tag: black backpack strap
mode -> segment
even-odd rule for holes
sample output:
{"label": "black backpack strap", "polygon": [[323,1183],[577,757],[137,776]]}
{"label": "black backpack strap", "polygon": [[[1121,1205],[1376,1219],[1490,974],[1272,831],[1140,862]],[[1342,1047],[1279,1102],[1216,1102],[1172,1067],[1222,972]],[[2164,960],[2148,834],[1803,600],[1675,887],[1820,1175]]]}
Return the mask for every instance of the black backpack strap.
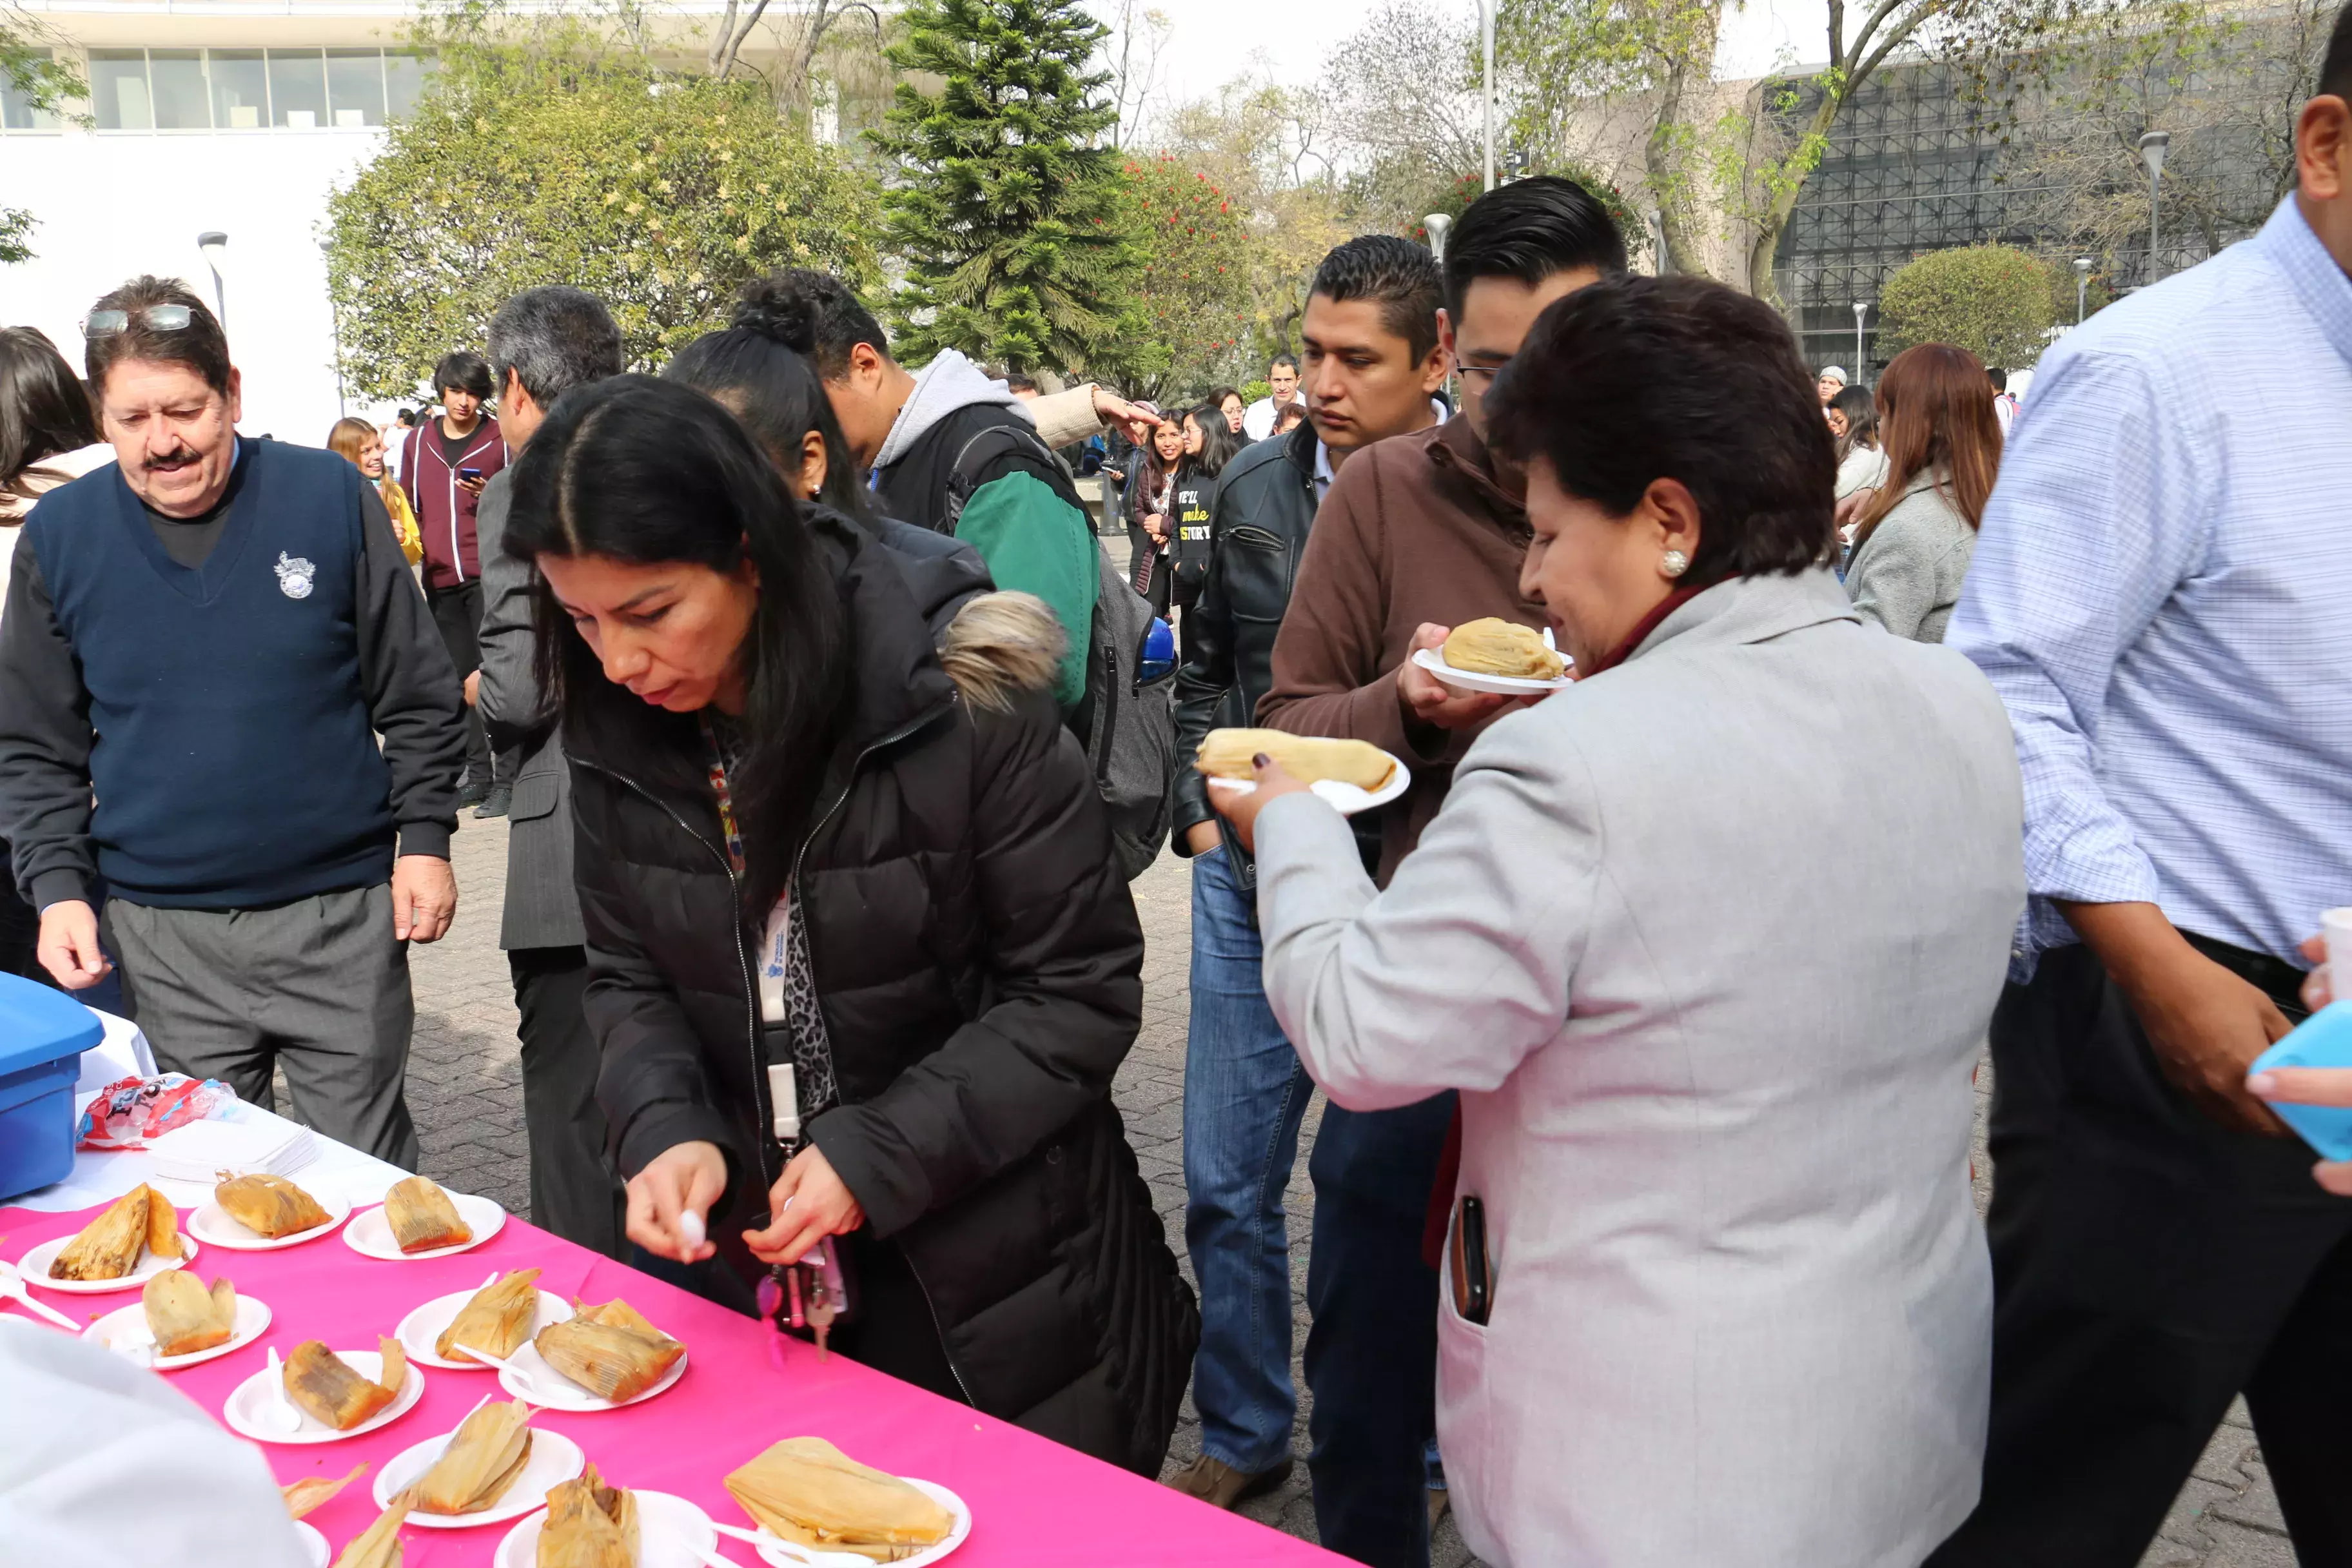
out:
{"label": "black backpack strap", "polygon": [[979,488],[1015,467],[1030,469],[1084,518],[1087,510],[1065,467],[1031,427],[1009,423],[991,426],[970,437],[959,451],[950,472],[944,501],[939,514],[938,531],[953,535],[964,506]]}

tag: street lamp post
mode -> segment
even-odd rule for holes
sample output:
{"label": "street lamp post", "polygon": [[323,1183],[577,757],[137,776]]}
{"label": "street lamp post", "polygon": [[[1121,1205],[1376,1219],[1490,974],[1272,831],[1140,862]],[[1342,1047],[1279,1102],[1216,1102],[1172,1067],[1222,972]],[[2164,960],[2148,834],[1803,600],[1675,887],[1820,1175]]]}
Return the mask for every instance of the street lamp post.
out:
{"label": "street lamp post", "polygon": [[2138,147],[2150,178],[2150,239],[2149,280],[2152,284],[2160,275],[2158,243],[2158,201],[2161,174],[2169,142],[2168,132],[2152,130],[2139,139]]}
{"label": "street lamp post", "polygon": [[2078,290],[2077,326],[2081,325],[2085,318],[2087,281],[2094,264],[2092,258],[2077,258],[2073,264],[2077,278]]}
{"label": "street lamp post", "polygon": [[[334,358],[334,373],[337,387],[339,418],[347,416],[345,384],[341,364],[340,318],[331,289],[331,276],[328,280],[331,321],[331,339]],[[323,262],[328,258],[331,244],[322,238],[318,245]]]}
{"label": "street lamp post", "polygon": [[226,309],[224,275],[225,253],[228,237],[222,231],[204,231],[196,237],[196,245],[211,271],[215,287],[216,304],[224,331],[226,327]]}
{"label": "street lamp post", "polygon": [[1864,320],[1868,306],[1865,301],[1854,301],[1852,306],[1855,321],[1856,339],[1854,384],[1863,384],[1867,378],[1864,342]]}
{"label": "street lamp post", "polygon": [[1495,11],[1499,0],[1480,0],[1484,74],[1483,89],[1484,130],[1484,189],[1490,192],[1495,188],[1494,121],[1495,117]]}

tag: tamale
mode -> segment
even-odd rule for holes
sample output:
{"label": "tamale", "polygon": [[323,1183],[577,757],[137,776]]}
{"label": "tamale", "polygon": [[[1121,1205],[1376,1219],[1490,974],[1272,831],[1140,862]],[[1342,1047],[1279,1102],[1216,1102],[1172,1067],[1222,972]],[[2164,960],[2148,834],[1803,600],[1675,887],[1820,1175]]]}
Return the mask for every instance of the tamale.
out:
{"label": "tamale", "polygon": [[472,1362],[461,1346],[474,1346],[503,1359],[510,1356],[533,1332],[538,1306],[537,1280],[541,1271],[536,1268],[512,1272],[474,1293],[436,1341],[435,1353],[445,1360]]}
{"label": "tamale", "polygon": [[1306,737],[1265,729],[1222,729],[1210,731],[1200,746],[1195,765],[1199,772],[1211,776],[1247,781],[1255,779],[1254,756],[1263,752],[1304,783],[1335,779],[1372,793],[1387,784],[1394,770],[1393,761],[1377,747],[1357,740]]}
{"label": "tamale", "polygon": [[414,1503],[414,1492],[401,1493],[367,1530],[350,1542],[334,1561],[333,1568],[401,1568],[403,1553],[398,1531]]}
{"label": "tamale", "polygon": [[229,1217],[257,1234],[273,1239],[296,1234],[327,1224],[331,1216],[309,1193],[281,1177],[267,1173],[222,1178],[216,1185],[214,1199]]}
{"label": "tamale", "polygon": [[806,1436],[780,1441],[725,1478],[725,1488],[755,1521],[787,1540],[824,1549],[856,1552],[885,1563],[945,1540],[956,1522],[950,1511],[899,1478],[854,1461],[824,1439]]}
{"label": "tamale", "polygon": [[208,1291],[185,1268],[167,1270],[150,1279],[142,1289],[142,1310],[159,1355],[167,1357],[190,1354],[226,1342],[233,1334],[236,1310],[236,1298],[233,1284],[225,1277],[215,1279]]}
{"label": "tamale", "polygon": [[362,1461],[340,1479],[311,1477],[283,1486],[281,1491],[290,1518],[299,1520],[329,1501],[353,1480],[364,1475],[370,1467]]}
{"label": "tamale", "polygon": [[496,1503],[519,1478],[529,1458],[533,1436],[528,1425],[531,1408],[517,1399],[508,1404],[488,1404],[477,1409],[459,1426],[441,1456],[414,1487],[418,1510],[432,1514],[462,1514],[483,1511]]}
{"label": "tamale", "polygon": [[536,1568],[638,1568],[639,1533],[635,1498],[628,1490],[607,1486],[591,1463],[578,1479],[560,1484],[547,1493],[548,1512],[537,1543]]}
{"label": "tamale", "polygon": [[184,1255],[178,1229],[176,1213],[169,1199],[151,1185],[143,1188],[148,1196],[145,1243],[147,1250],[161,1258],[178,1258]]}
{"label": "tamale", "polygon": [[405,1352],[396,1341],[379,1337],[383,1363],[382,1382],[370,1383],[318,1341],[303,1342],[286,1361],[281,1373],[289,1397],[302,1410],[326,1426],[347,1432],[370,1418],[397,1398],[406,1376]]}
{"label": "tamale", "polygon": [[414,1175],[396,1184],[387,1192],[383,1212],[400,1251],[409,1253],[467,1243],[474,1239],[472,1231],[460,1217],[446,1193],[427,1178]]}
{"label": "tamale", "polygon": [[1549,680],[1557,679],[1566,667],[1562,657],[1543,643],[1540,634],[1522,625],[1488,616],[1455,626],[1445,640],[1443,651],[1445,663],[1458,670],[1523,679]]}
{"label": "tamale", "polygon": [[116,1200],[60,1251],[48,1267],[48,1277],[60,1279],[92,1280],[121,1279],[133,1271],[147,1240],[150,1189],[141,1185]]}
{"label": "tamale", "polygon": [[557,1372],[602,1398],[618,1404],[632,1399],[661,1380],[687,1350],[682,1343],[659,1331],[623,1302],[616,1301],[581,1310],[572,1319],[541,1329],[532,1341],[541,1356]]}

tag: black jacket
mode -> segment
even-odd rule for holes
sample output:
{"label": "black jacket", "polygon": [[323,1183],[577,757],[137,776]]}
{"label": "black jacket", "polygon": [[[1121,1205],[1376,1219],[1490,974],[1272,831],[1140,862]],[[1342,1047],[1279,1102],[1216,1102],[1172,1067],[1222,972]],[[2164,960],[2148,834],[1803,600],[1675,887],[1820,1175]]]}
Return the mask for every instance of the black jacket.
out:
{"label": "black jacket", "polygon": [[[1301,424],[1286,437],[1272,437],[1248,447],[1223,469],[1212,506],[1213,547],[1198,601],[1187,614],[1186,660],[1178,675],[1176,691],[1177,768],[1172,836],[1181,853],[1190,826],[1216,818],[1209,805],[1204,781],[1187,763],[1211,729],[1250,726],[1258,700],[1270,687],[1272,653],[1317,509],[1313,475],[1317,438],[1311,425]],[[1244,887],[1255,886],[1255,867],[1227,840]]]}
{"label": "black jacket", "polygon": [[[967,605],[935,654],[925,611],[970,588],[971,552],[906,557],[819,517],[851,613],[854,702],[795,874],[843,1103],[810,1120],[808,1132],[864,1208],[870,1236],[898,1246],[928,1300],[958,1384],[977,1407],[1145,1474],[1157,1473],[1189,1373],[1199,1321],[1109,1096],[1140,1021],[1142,936],[1083,756],[1061,725],[1048,690],[1059,634],[1034,600],[990,595]],[[746,924],[724,854],[694,719],[642,708],[592,733],[567,719],[579,836],[576,861],[591,964],[584,1011],[604,1051],[599,1090],[627,1175],[679,1142],[709,1139],[728,1152],[731,1180],[713,1232],[736,1232],[761,1215],[782,1160],[772,1137]]]}

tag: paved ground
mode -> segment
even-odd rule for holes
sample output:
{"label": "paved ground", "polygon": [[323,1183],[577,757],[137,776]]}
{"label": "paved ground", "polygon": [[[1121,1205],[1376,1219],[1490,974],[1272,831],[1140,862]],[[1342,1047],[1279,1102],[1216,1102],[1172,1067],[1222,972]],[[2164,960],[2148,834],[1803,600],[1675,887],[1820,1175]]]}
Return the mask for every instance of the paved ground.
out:
{"label": "paved ground", "polygon": [[[529,1210],[514,1005],[507,968],[496,942],[507,845],[504,821],[478,822],[467,816],[455,844],[462,901],[456,929],[443,942],[414,951],[414,982],[419,1014],[408,1091],[422,1138],[425,1173],[455,1187],[493,1196],[519,1214]],[[1182,862],[1169,855],[1134,885],[1148,943],[1145,1024],[1114,1090],[1145,1173],[1181,1257],[1181,1087],[1188,994],[1190,879]],[[2143,1568],[2270,1568],[2295,1562],[2242,1407],[2232,1413],[2187,1486]],[[1305,1412],[1301,1411],[1295,1479],[1283,1490],[1246,1506],[1251,1517],[1310,1540],[1315,1523],[1305,1480]],[[1304,1238],[1313,1203],[1305,1174],[1321,1104],[1319,1097],[1307,1120],[1297,1173],[1289,1190],[1294,1237]],[[1472,1563],[1449,1517],[1439,1527],[1433,1558],[1439,1568]],[[1198,1455],[1199,1427],[1188,1403],[1168,1461],[1171,1469]],[[1305,1253],[1300,1246],[1292,1267],[1299,1346],[1304,1347]],[[1989,1189],[1989,1166],[1979,1158],[1979,1202]],[[1990,1068],[1979,1072],[1979,1100],[1990,1088]]]}

